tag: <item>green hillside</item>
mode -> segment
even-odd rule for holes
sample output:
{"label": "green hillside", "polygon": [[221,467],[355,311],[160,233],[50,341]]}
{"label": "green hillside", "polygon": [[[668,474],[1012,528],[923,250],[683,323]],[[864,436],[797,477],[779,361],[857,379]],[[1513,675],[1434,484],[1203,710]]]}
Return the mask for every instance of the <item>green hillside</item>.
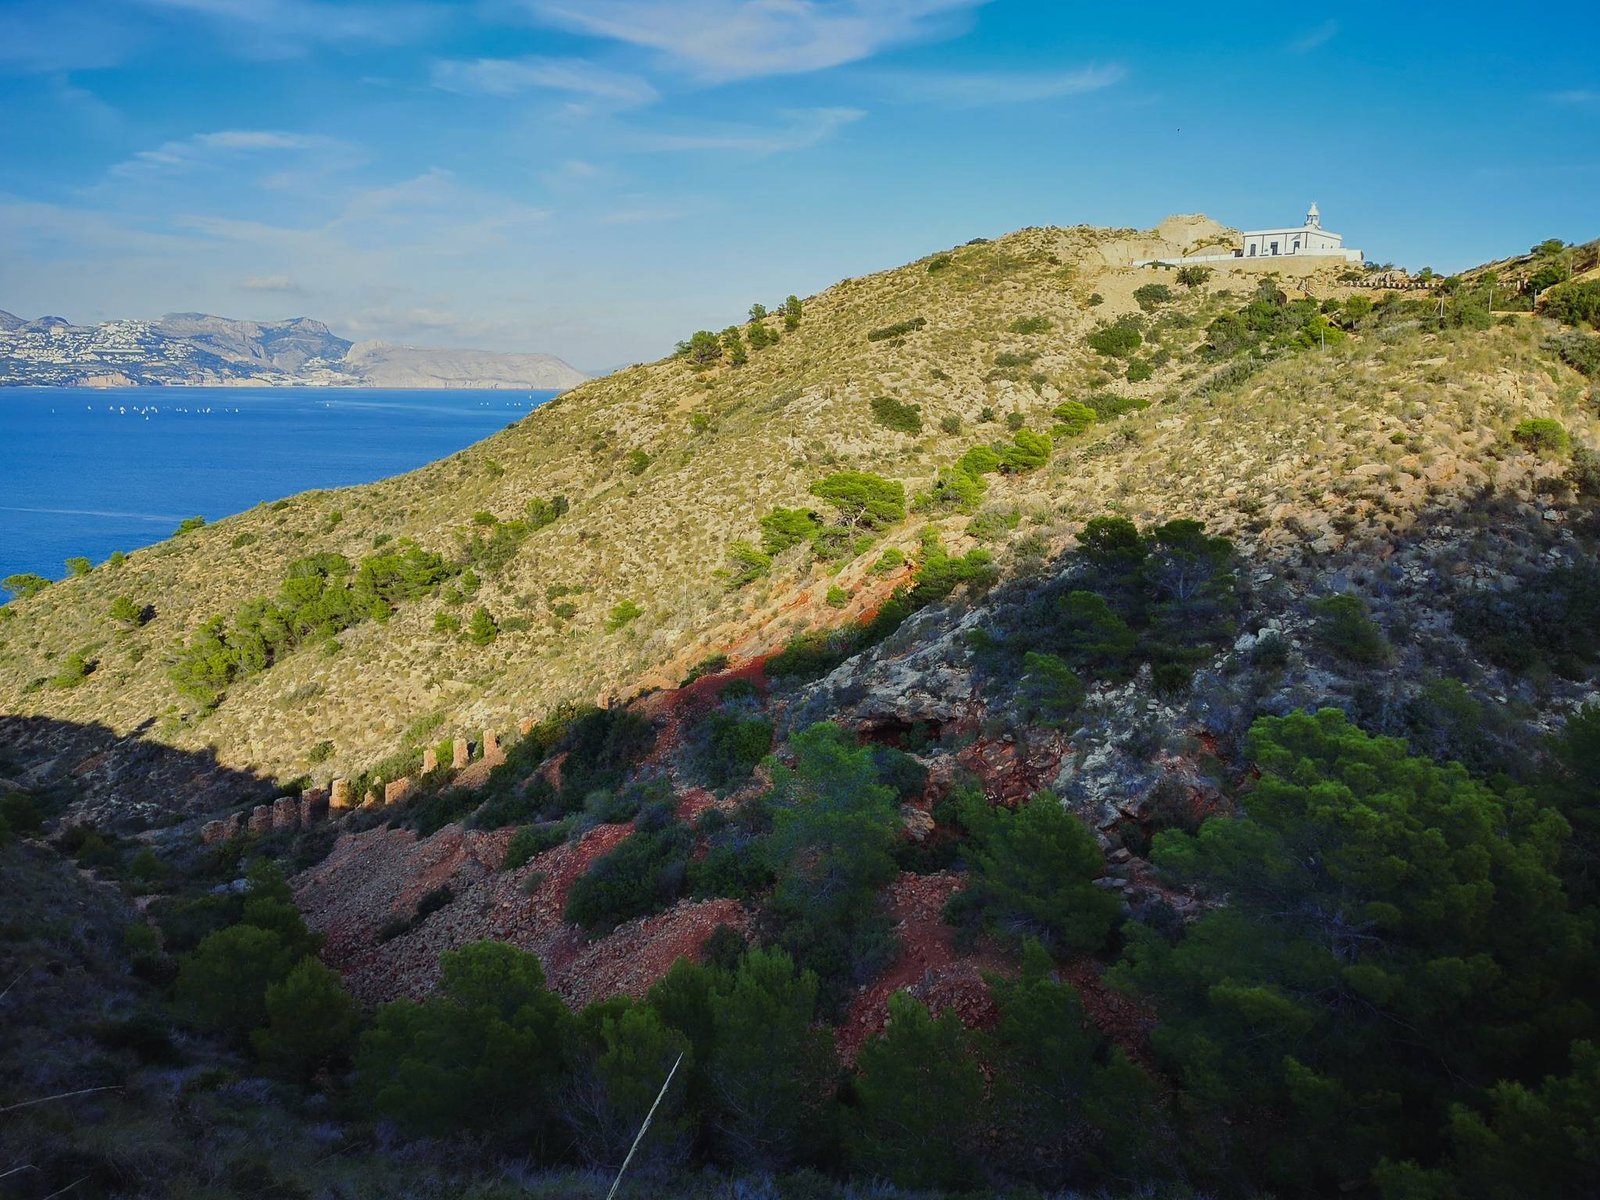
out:
{"label": "green hillside", "polygon": [[[288,498],[42,588],[0,609],[0,934],[21,965],[0,1003],[26,1033],[7,1048],[0,1154],[38,1173],[36,1193],[118,1195],[601,1196],[649,1111],[629,1195],[718,1197],[1151,1195],[1580,1200],[1594,1193],[1600,906],[1600,293],[1586,247],[1549,247],[1423,287],[1384,288],[1344,265],[1181,265],[1225,235],[1204,218],[1172,218],[1156,231],[1030,230],[949,250],[718,331],[688,331],[679,355],[591,382],[452,459],[370,486]],[[337,775],[375,802],[335,815],[281,792]],[[449,742],[488,734],[500,753],[456,769]]]}
{"label": "green hillside", "polygon": [[[0,630],[0,708],[133,731],[181,748],[213,747],[222,763],[291,778],[353,771],[437,735],[508,726],[555,704],[673,683],[705,656],[771,650],[802,630],[865,612],[897,582],[870,569],[891,546],[913,557],[929,525],[959,554],[974,521],[1003,564],[1065,547],[1080,521],[1111,506],[1145,519],[1193,516],[1265,546],[1303,539],[1322,549],[1403,527],[1423,501],[1484,485],[1523,486],[1544,468],[1531,458],[1486,456],[1524,418],[1557,418],[1583,441],[1595,436],[1583,378],[1547,348],[1543,323],[1525,317],[1486,332],[1428,329],[1422,302],[1400,300],[1371,316],[1367,293],[1344,285],[1332,267],[1275,277],[1276,329],[1252,330],[1236,319],[1264,281],[1257,268],[1214,269],[1194,287],[1178,283],[1175,269],[1132,269],[1126,262],[1204,248],[1224,231],[1202,218],[1175,218],[1153,232],[1039,228],[957,248],[811,296],[792,330],[779,314],[742,326],[743,365],[730,350],[703,366],[685,354],[587,383],[486,441],[416,472],[368,486],[295,496],[193,531],[7,606]],[[1044,467],[988,477],[980,512],[917,511],[821,562],[801,548],[778,555],[762,579],[731,589],[730,546],[761,540],[760,518],[777,506],[830,510],[807,490],[830,472],[863,469],[900,481],[914,498],[973,445],[1008,444],[1017,428],[1055,437]],[[441,560],[431,575],[357,598],[359,621],[331,637],[309,633],[209,695],[181,693],[170,672],[203,623],[276,595],[294,561],[341,554],[351,567],[411,543]],[[529,532],[529,504],[562,496],[571,507],[551,525]],[[1121,357],[1092,349],[1091,336],[1119,324],[1139,331],[1133,351],[1098,337]],[[155,612],[143,625],[109,615],[119,597]],[[481,607],[499,628],[491,643],[473,644],[471,624]],[[1059,406],[1088,400],[1101,419],[1062,421]],[[849,595],[842,610],[825,602],[832,586]],[[759,326],[776,344],[751,350]]]}

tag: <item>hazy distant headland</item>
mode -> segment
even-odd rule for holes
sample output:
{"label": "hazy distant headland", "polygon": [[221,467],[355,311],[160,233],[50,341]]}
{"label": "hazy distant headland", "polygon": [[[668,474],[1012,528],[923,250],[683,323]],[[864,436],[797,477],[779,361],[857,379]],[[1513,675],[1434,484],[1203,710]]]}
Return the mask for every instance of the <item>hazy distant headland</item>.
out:
{"label": "hazy distant headland", "polygon": [[589,377],[553,355],[399,346],[377,341],[351,342],[332,333],[325,324],[305,317],[267,324],[194,313],[169,314],[157,320],[119,320],[80,326],[55,315],[26,320],[0,310],[0,386],[56,386],[119,387],[149,385],[250,386],[295,385],[402,388],[568,389]]}

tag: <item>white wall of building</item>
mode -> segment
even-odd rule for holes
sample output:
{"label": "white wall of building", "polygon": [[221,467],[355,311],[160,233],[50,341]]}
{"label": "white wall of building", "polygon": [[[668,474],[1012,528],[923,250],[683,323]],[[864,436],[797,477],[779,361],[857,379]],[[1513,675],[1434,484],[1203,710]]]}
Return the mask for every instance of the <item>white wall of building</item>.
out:
{"label": "white wall of building", "polygon": [[1339,254],[1342,250],[1342,237],[1319,228],[1307,227],[1251,231],[1243,235],[1243,257],[1303,254]]}

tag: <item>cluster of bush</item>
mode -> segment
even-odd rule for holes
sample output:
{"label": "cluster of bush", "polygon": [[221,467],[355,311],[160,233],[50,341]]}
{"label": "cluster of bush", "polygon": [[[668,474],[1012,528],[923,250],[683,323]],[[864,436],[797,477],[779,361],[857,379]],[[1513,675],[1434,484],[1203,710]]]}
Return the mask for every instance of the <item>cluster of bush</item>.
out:
{"label": "cluster of bush", "polygon": [[[1337,300],[1321,304],[1314,300],[1289,301],[1273,281],[1263,279],[1248,304],[1240,309],[1218,315],[1207,327],[1204,354],[1215,361],[1249,353],[1260,353],[1273,350],[1302,349],[1342,340],[1346,335],[1345,329],[1329,317],[1340,315]],[[1361,312],[1366,298],[1358,296],[1363,305],[1347,302],[1352,312]]]}
{"label": "cluster of bush", "polygon": [[973,641],[981,665],[999,677],[1019,680],[1025,709],[1050,725],[1063,722],[1083,696],[1082,674],[1113,681],[1129,678],[1142,664],[1150,664],[1157,689],[1175,694],[1187,688],[1195,668],[1235,637],[1240,613],[1234,548],[1227,539],[1208,535],[1199,521],[1175,520],[1142,532],[1125,517],[1097,517],[1078,534],[1079,546],[1060,581],[999,612],[996,627],[979,631]]}
{"label": "cluster of bush", "polygon": [[1552,568],[1527,575],[1510,587],[1469,591],[1458,598],[1453,605],[1453,627],[1493,663],[1521,672],[1544,671],[1576,679],[1584,678],[1600,657],[1600,569],[1590,563]]}
{"label": "cluster of bush", "polygon": [[923,427],[920,406],[905,403],[888,396],[877,396],[871,402],[871,411],[876,422],[886,428],[899,432],[915,435],[921,433]]}
{"label": "cluster of bush", "polygon": [[570,505],[564,494],[549,498],[534,498],[526,505],[526,518],[502,520],[488,511],[475,514],[472,526],[460,539],[459,562],[490,574],[498,572],[514,559],[523,542],[534,533],[554,523],[568,512]]}
{"label": "cluster of bush", "polygon": [[1600,281],[1589,280],[1553,287],[1545,296],[1542,311],[1545,315],[1568,325],[1600,328]]}
{"label": "cluster of bush", "polygon": [[1011,440],[998,440],[990,444],[972,446],[954,463],[938,472],[929,490],[916,498],[917,509],[925,511],[975,512],[988,488],[986,476],[993,473],[1022,474],[1036,470],[1047,462],[1053,449],[1052,437],[1018,426]]}
{"label": "cluster of bush", "polygon": [[1548,346],[1569,366],[1590,378],[1600,377],[1600,336],[1571,330],[1549,340]]}
{"label": "cluster of bush", "polygon": [[906,517],[905,485],[872,473],[848,470],[827,476],[811,485],[811,494],[833,506],[837,517],[829,522],[813,509],[777,507],[759,519],[760,547],[744,539],[730,545],[730,568],[725,575],[731,587],[739,588],[767,574],[776,557],[800,545],[809,545],[813,556],[820,561],[832,561],[864,552],[875,541],[878,533]]}
{"label": "cluster of bush", "polygon": [[[1105,865],[1092,834],[1047,792],[1009,811],[960,788],[934,812],[965,882],[946,909],[961,938],[990,937],[1020,965],[987,981],[997,1020],[975,1032],[901,994],[849,1070],[834,1055],[832,1021],[895,952],[882,892],[898,871],[900,803],[925,784],[913,761],[824,724],[796,733],[765,794],[689,829],[664,797],[641,808],[634,832],[572,889],[569,914],[598,930],[686,894],[741,894],[756,906],[748,936],[720,929],[699,964],[681,961],[639,1001],[619,996],[573,1014],[548,990],[535,957],[489,942],[446,953],[436,994],[383,1006],[362,1030],[335,978],[307,967],[305,933],[272,885],[157,915],[184,956],[174,992],[193,1020],[227,1032],[293,1077],[337,1088],[354,1047],[349,1085],[361,1107],[415,1135],[459,1135],[543,1162],[618,1163],[670,1073],[672,1080],[634,1165],[646,1175],[706,1163],[748,1172],[815,1168],[931,1188],[1186,1186],[1221,1192],[1317,1195],[1362,1187],[1390,1199],[1583,1195],[1589,1173],[1585,1132],[1600,1115],[1600,1016],[1585,995],[1596,961],[1600,707],[1575,715],[1545,772],[1526,785],[1484,784],[1461,767],[1414,756],[1402,740],[1367,736],[1338,711],[1257,720],[1245,750],[1259,776],[1234,815],[1156,835],[1151,858],[1165,877],[1220,901],[1186,926],[1153,909],[1128,922],[1113,894],[1095,884]],[[1094,1028],[1056,958],[1084,954],[1112,962],[1107,980],[1156,1011],[1149,1065],[1133,1063]]]}
{"label": "cluster of bush", "polygon": [[927,324],[926,318],[919,316],[868,331],[867,341],[874,342],[897,339],[925,328]]}
{"label": "cluster of bush", "polygon": [[275,661],[303,645],[324,640],[365,620],[386,621],[400,603],[429,593],[456,572],[442,557],[405,541],[396,550],[363,558],[357,566],[336,553],[320,553],[292,561],[276,596],[247,601],[229,617],[217,616],[200,627],[185,645],[168,674],[182,695],[207,708],[215,705],[232,682],[269,668]]}
{"label": "cluster of bush", "polygon": [[[574,1014],[547,988],[535,957],[489,942],[449,952],[431,998],[391,1003],[366,1019],[324,966],[278,872],[257,864],[246,889],[168,896],[150,909],[174,961],[142,941],[139,974],[168,989],[177,1015],[252,1052],[269,1071],[340,1096],[418,1136],[453,1135],[544,1163],[619,1163],[668,1074],[673,1079],[634,1166],[646,1174],[704,1163],[746,1172],[815,1168],[930,1188],[1187,1187],[1228,1194],[1324,1194],[1361,1188],[1389,1199],[1585,1195],[1591,1170],[1586,1133],[1600,1117],[1600,1015],[1590,997],[1600,923],[1600,706],[1573,715],[1542,769],[1489,782],[1360,729],[1338,711],[1257,720],[1243,750],[1254,779],[1232,815],[1157,833],[1149,856],[1164,878],[1212,901],[1187,925],[1157,903],[1124,917],[1093,834],[1048,792],[1008,810],[961,785],[934,806],[935,830],[915,855],[903,835],[899,806],[925,792],[928,772],[915,759],[823,723],[794,734],[762,793],[685,825],[663,780],[635,777],[654,734],[625,710],[562,710],[513,745],[475,822],[523,821],[509,857],[525,862],[593,819],[634,820],[634,831],[570,890],[568,917],[598,932],[687,896],[737,895],[752,915],[744,933],[719,930],[699,963],[681,962],[642,999],[608,999]],[[974,1032],[902,995],[849,1069],[838,1063],[830,1025],[896,953],[883,890],[906,867],[960,870],[964,882],[945,910],[961,941],[985,937],[1015,968],[987,980],[997,1019]],[[1122,611],[1226,601],[1227,546],[1177,523],[1146,532],[1106,523],[1086,529],[1071,582],[1092,583]],[[1088,955],[1109,964],[1106,980],[1155,1012],[1147,1059],[1131,1062],[1094,1027],[1056,960]],[[772,738],[750,689],[733,686],[690,737],[706,743],[697,767],[737,784]],[[1458,688],[1436,686],[1419,721],[1449,732],[1449,758],[1484,726]],[[85,831],[62,843],[89,865],[123,861],[124,853]],[[1064,651],[1092,653],[1127,641],[1106,626]],[[35,829],[38,815],[9,797],[0,818]],[[395,923],[408,929],[450,898],[439,893]],[[1596,595],[1595,581],[1558,580],[1566,596]],[[540,769],[563,753],[559,793]]]}
{"label": "cluster of bush", "polygon": [[167,950],[179,953],[172,992],[176,1008],[184,1018],[252,1050],[264,1065],[299,1083],[309,1083],[321,1073],[344,1069],[354,1048],[360,1012],[338,976],[316,957],[323,939],[308,932],[279,870],[265,859],[248,873],[249,891],[211,905],[179,904],[156,912],[167,935]]}
{"label": "cluster of bush", "polygon": [[761,351],[781,342],[781,333],[766,321],[769,316],[779,315],[784,329],[791,332],[799,328],[803,314],[803,302],[791,294],[775,313],[770,313],[763,304],[752,305],[747,326],[731,325],[718,334],[707,330],[697,331],[688,340],[678,343],[676,353],[685,358],[698,370],[705,370],[720,361],[726,361],[730,366],[739,367],[747,364],[750,351]]}

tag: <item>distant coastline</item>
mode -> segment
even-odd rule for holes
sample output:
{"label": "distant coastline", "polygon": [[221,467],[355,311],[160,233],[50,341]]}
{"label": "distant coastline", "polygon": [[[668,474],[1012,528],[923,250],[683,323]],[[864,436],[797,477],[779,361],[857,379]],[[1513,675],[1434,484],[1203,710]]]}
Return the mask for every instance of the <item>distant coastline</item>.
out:
{"label": "distant coastline", "polygon": [[[351,380],[327,382],[307,380],[235,379],[214,382],[152,381],[143,382],[122,378],[97,377],[57,383],[22,381],[0,378],[0,390],[33,391],[72,389],[80,391],[103,392],[131,389],[143,391],[196,391],[220,389],[267,389],[289,391],[399,391],[403,392],[490,391],[506,392],[525,391],[564,391],[568,388],[554,389],[507,382],[457,383],[439,382],[397,386]],[[597,377],[585,374],[583,381]]]}
{"label": "distant coastline", "polygon": [[336,335],[323,323],[304,317],[266,324],[195,313],[169,314],[157,320],[119,320],[79,326],[62,317],[46,316],[28,320],[0,310],[0,387],[64,387],[94,389],[167,386],[194,387],[345,387],[420,390],[566,390],[591,378],[554,355],[539,353],[504,353],[474,349],[403,346],[380,341],[354,342]]}

